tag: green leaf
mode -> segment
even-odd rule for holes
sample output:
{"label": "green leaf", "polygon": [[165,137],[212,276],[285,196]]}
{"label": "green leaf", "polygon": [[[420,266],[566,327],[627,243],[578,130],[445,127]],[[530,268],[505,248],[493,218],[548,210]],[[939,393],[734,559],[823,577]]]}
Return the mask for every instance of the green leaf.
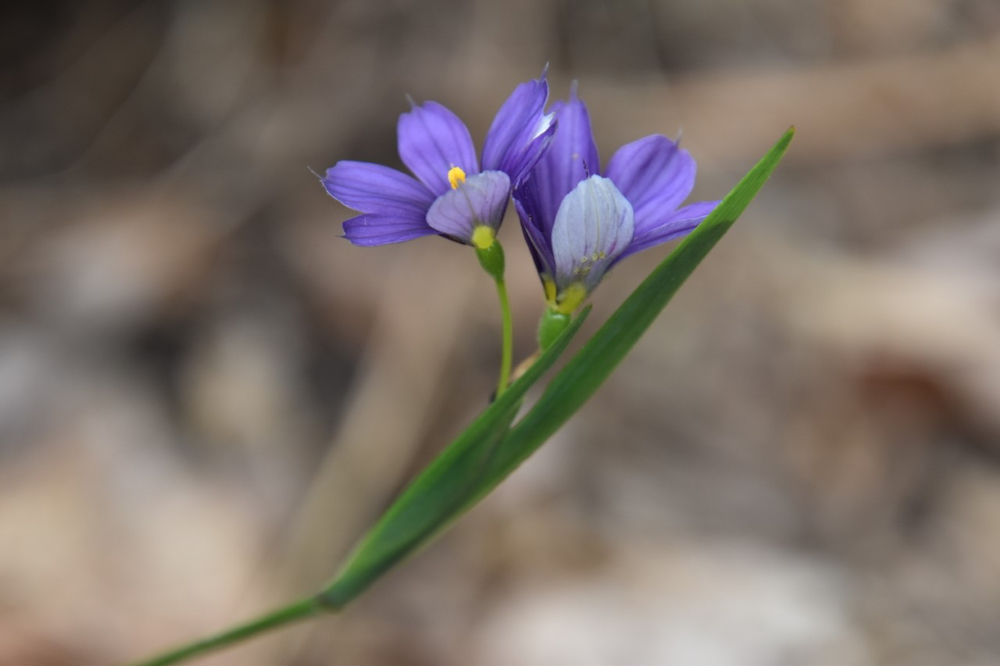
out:
{"label": "green leaf", "polygon": [[792,127],[721,202],[707,218],[657,267],[550,383],[536,405],[513,427],[499,446],[497,455],[493,456],[476,492],[466,501],[471,507],[488,493],[538,448],[576,412],[602,384],[648,328],[679,288],[737,219],[764,184],[782,158],[794,134]]}
{"label": "green leaf", "polygon": [[588,306],[521,377],[487,408],[426,468],[412,482],[356,547],[335,579],[320,595],[324,604],[339,608],[354,598],[383,573],[411,553],[462,512],[470,496],[478,490],[501,441],[521,405],[525,394],[560,356],[589,314]]}

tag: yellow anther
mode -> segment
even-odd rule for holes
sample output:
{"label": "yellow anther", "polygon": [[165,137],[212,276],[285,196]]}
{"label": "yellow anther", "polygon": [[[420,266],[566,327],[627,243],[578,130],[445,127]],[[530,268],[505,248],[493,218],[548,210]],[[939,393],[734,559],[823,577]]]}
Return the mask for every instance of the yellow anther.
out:
{"label": "yellow anther", "polygon": [[447,173],[447,177],[452,189],[457,189],[459,185],[465,182],[466,178],[466,174],[460,167],[452,166]]}
{"label": "yellow anther", "polygon": [[495,231],[490,227],[483,225],[479,225],[474,230],[472,236],[472,242],[475,247],[481,250],[484,250],[488,248],[494,243],[495,237]]}
{"label": "yellow anther", "polygon": [[571,314],[583,303],[587,296],[587,291],[585,286],[579,282],[574,282],[567,287],[563,292],[560,299],[555,308],[556,311],[562,314]]}

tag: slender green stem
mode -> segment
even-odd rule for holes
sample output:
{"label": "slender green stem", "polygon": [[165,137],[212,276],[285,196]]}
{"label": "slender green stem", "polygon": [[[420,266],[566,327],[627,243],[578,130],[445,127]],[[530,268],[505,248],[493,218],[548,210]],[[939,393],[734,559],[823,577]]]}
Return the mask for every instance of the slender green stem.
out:
{"label": "slender green stem", "polygon": [[502,311],[503,325],[503,335],[501,367],[496,396],[499,397],[506,389],[509,383],[513,356],[513,331],[511,310],[505,282],[502,278],[495,281]]}
{"label": "slender green stem", "polygon": [[508,296],[504,280],[505,260],[503,248],[500,242],[495,239],[495,230],[487,226],[478,226],[473,234],[472,243],[481,266],[495,281],[503,316],[503,339],[501,369],[495,397],[499,397],[507,388],[510,380],[513,346],[512,320]]}
{"label": "slender green stem", "polygon": [[309,597],[213,635],[195,641],[164,652],[144,661],[136,662],[131,666],[164,666],[177,663],[239,642],[264,632],[321,614],[335,611],[336,609],[323,603],[318,597]]}

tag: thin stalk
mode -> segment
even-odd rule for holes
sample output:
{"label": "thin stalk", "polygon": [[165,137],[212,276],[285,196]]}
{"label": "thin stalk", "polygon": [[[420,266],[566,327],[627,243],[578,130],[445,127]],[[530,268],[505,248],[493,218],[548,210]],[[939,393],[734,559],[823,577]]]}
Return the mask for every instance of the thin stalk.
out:
{"label": "thin stalk", "polygon": [[309,597],[226,630],[164,652],[145,661],[136,662],[130,666],[164,666],[181,662],[221,648],[229,646],[268,631],[324,613],[335,612],[335,608],[325,604],[316,597]]}
{"label": "thin stalk", "polygon": [[496,279],[496,287],[502,311],[502,338],[503,336],[501,366],[496,394],[497,398],[505,391],[509,384],[513,357],[513,333],[512,318],[508,295],[504,279]]}

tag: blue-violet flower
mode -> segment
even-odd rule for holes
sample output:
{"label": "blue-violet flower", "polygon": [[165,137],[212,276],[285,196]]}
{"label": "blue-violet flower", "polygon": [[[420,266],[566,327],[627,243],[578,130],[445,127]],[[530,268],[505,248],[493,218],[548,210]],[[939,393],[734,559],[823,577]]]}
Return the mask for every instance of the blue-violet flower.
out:
{"label": "blue-violet flower", "polygon": [[691,232],[719,202],[699,202],[678,208],[694,188],[696,162],[678,143],[661,135],[651,135],[623,146],[612,156],[602,173],[587,108],[574,89],[568,102],[557,101],[552,107],[558,126],[549,148],[525,180],[516,186],[514,193],[515,205],[551,309],[564,315],[573,312],[596,286],[608,269],[627,256]]}
{"label": "blue-violet flower", "polygon": [[544,71],[540,78],[520,84],[500,108],[486,136],[480,165],[468,128],[454,113],[436,102],[426,102],[401,115],[397,127],[398,150],[401,159],[416,178],[386,166],[354,161],[341,161],[328,170],[322,181],[330,196],[362,214],[343,222],[344,236],[355,245],[370,246],[401,242],[432,234],[481,248],[491,245],[505,212],[512,188],[520,183],[544,152],[555,129],[553,115],[543,113],[549,92]]}

